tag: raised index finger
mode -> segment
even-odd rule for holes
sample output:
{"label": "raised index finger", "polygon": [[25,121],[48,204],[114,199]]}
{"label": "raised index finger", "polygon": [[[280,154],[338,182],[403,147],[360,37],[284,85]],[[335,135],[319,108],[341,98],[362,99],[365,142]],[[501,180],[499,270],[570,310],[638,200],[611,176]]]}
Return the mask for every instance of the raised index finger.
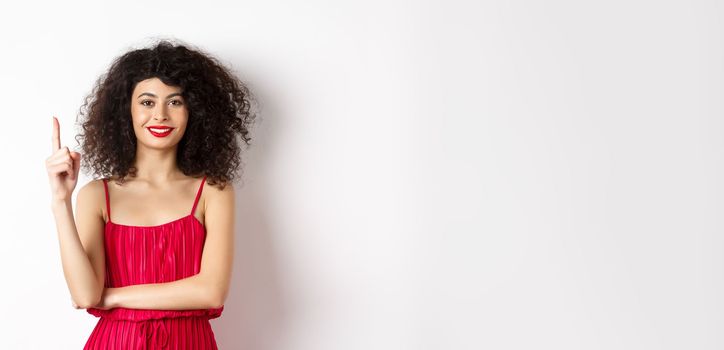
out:
{"label": "raised index finger", "polygon": [[60,149],[59,128],[59,123],[56,117],[54,115],[53,117],[53,124],[52,139],[52,143],[53,149],[52,149],[54,152]]}

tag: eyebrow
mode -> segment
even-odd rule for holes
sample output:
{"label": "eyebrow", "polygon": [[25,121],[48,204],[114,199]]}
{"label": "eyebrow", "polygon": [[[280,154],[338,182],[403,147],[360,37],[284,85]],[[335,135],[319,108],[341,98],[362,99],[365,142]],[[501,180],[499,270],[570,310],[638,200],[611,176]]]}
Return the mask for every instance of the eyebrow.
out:
{"label": "eyebrow", "polygon": [[[144,92],[137,96],[137,98],[141,98],[140,97],[145,95],[153,97],[158,97],[154,94],[149,92]],[[182,95],[181,93],[177,92],[178,93],[173,93],[168,95],[166,98],[168,98],[179,95],[179,96]]]}

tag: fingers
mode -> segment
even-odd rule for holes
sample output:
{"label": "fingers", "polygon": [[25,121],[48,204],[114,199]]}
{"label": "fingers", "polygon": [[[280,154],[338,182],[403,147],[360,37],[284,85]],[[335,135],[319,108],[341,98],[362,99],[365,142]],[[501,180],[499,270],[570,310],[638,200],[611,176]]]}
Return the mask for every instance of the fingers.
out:
{"label": "fingers", "polygon": [[74,165],[75,161],[71,156],[69,150],[68,152],[67,147],[64,147],[58,151],[50,157],[46,159],[46,166],[49,172],[57,167],[57,166],[62,165],[67,166],[71,169],[75,169]]}
{"label": "fingers", "polygon": [[80,166],[81,154],[77,152],[70,152],[70,156],[72,159],[72,169],[73,169],[70,179],[75,180]]}
{"label": "fingers", "polygon": [[69,149],[67,146],[63,146],[58,150],[55,151],[51,156],[47,158],[47,162],[51,162],[58,159],[63,159],[67,160],[67,159],[71,158]]}
{"label": "fingers", "polygon": [[65,146],[55,155],[50,157],[46,161],[46,167],[49,174],[54,175],[65,173],[67,173],[70,180],[76,180],[80,168],[81,154],[78,152],[69,152]]}
{"label": "fingers", "polygon": [[53,117],[53,121],[52,140],[52,151],[56,151],[61,148],[60,147],[59,125],[59,123],[56,117],[54,115]]}
{"label": "fingers", "polygon": [[76,179],[80,164],[81,154],[77,152],[71,152],[67,146],[60,148],[60,140],[59,121],[54,115],[53,117],[52,144],[53,154],[46,159],[46,166],[49,173],[54,174],[66,173],[69,175],[69,179],[74,180]]}
{"label": "fingers", "polygon": [[61,163],[50,166],[47,168],[49,173],[54,175],[57,174],[68,173],[70,176],[73,172],[73,168],[72,164],[68,163]]}

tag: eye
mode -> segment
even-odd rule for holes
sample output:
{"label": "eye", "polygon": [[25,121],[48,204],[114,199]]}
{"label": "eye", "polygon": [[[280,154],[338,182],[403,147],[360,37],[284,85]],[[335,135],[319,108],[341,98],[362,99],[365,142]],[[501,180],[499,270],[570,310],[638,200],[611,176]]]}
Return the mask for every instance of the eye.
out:
{"label": "eye", "polygon": [[172,104],[177,105],[179,106],[183,104],[180,100],[172,100],[172,102],[171,100]]}
{"label": "eye", "polygon": [[148,100],[144,100],[139,103],[144,106],[149,106],[149,105],[145,103],[148,102],[153,103],[153,101]]}

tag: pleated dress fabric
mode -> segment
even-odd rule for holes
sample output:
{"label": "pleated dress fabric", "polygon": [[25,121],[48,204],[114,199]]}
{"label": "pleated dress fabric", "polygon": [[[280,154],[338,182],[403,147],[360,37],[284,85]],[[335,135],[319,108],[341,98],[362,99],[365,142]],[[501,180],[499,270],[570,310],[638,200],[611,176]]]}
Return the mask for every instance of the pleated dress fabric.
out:
{"label": "pleated dress fabric", "polygon": [[[206,178],[204,175],[189,215],[160,225],[150,226],[134,226],[118,224],[111,221],[111,213],[107,179],[103,179],[108,217],[104,230],[106,262],[106,273],[105,286],[114,288],[138,284],[169,282],[199,274],[203,248],[206,234],[205,227],[194,215]],[[151,349],[218,349],[209,320],[220,316],[224,307],[219,308],[188,310],[164,310],[117,308],[107,310],[88,308],[87,312],[99,318],[83,349],[126,350]]]}

